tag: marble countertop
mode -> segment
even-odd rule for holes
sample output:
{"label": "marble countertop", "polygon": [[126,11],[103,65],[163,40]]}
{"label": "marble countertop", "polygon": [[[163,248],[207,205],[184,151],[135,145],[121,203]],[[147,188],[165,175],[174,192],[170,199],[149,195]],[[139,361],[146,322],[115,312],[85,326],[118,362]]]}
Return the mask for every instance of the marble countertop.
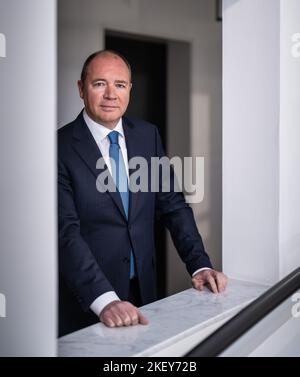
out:
{"label": "marble countertop", "polygon": [[235,280],[230,280],[226,292],[219,294],[213,294],[207,290],[200,292],[192,288],[140,308],[141,312],[149,319],[149,325],[145,326],[141,325],[118,328],[109,328],[101,323],[96,324],[60,338],[58,342],[58,356],[124,357],[133,356],[150,356],[177,341],[233,315],[244,306],[264,292],[269,287],[253,283]]}

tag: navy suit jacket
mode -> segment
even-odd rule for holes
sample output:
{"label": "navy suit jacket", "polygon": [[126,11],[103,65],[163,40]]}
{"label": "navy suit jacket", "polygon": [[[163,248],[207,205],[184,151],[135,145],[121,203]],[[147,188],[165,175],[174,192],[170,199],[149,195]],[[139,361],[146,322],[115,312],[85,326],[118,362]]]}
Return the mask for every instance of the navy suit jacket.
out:
{"label": "navy suit jacket", "polygon": [[[122,300],[128,300],[129,286],[130,250],[134,252],[141,296],[143,305],[156,300],[155,273],[155,253],[154,230],[155,216],[158,215],[169,230],[177,250],[187,269],[190,274],[201,267],[212,267],[209,258],[205,252],[200,234],[197,229],[191,209],[185,201],[182,193],[174,192],[129,192],[129,214],[127,220],[118,191],[100,193],[96,186],[96,180],[101,171],[96,168],[96,162],[102,156],[98,147],[84,120],[81,112],[75,121],[58,130],[58,211],[59,233],[59,334],[62,335],[99,321],[97,317],[89,311],[90,304],[100,295],[109,291],[115,291]],[[143,156],[150,165],[151,157],[163,157],[164,153],[158,132],[155,126],[143,121],[134,121],[124,117],[123,124],[129,161],[134,156]],[[171,169],[171,183],[175,180]],[[151,177],[149,176],[149,188],[151,184]],[[130,170],[130,175],[134,172]]]}

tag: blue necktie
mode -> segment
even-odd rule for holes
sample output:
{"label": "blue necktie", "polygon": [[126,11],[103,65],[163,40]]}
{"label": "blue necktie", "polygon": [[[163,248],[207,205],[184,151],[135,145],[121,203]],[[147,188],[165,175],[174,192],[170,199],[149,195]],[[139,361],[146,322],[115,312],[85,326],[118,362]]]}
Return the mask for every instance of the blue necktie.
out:
{"label": "blue necktie", "polygon": [[[115,161],[115,164],[112,163],[112,173],[113,179],[120,194],[123,206],[127,219],[128,219],[129,200],[128,183],[125,165],[124,162],[118,140],[119,133],[116,131],[112,131],[107,135],[110,141],[109,154],[110,158]],[[130,279],[135,276],[134,257],[132,250],[131,249],[130,264]]]}

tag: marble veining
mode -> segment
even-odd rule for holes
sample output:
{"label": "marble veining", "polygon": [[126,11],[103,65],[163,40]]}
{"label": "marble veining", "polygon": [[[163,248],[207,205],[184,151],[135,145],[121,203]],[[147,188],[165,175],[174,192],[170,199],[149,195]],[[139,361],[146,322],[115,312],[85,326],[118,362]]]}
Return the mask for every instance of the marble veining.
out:
{"label": "marble veining", "polygon": [[233,315],[251,301],[263,293],[269,287],[253,283],[236,280],[230,280],[227,289],[224,293],[214,295],[208,290],[200,292],[192,288],[142,307],[141,311],[149,320],[149,325],[145,326],[141,325],[118,328],[109,328],[100,323],[91,326],[60,338],[58,342],[58,356],[118,357],[135,356],[148,356],[181,339],[212,324],[216,323],[222,319]]}

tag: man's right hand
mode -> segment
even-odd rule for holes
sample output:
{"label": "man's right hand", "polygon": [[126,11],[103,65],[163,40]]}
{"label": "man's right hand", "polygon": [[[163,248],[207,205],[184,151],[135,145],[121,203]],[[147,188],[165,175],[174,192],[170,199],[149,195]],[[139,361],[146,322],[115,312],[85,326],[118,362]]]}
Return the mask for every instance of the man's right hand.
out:
{"label": "man's right hand", "polygon": [[136,325],[138,324],[147,325],[149,322],[141,313],[137,308],[130,303],[126,301],[113,301],[106,306],[99,315],[100,321],[109,327],[116,327]]}

